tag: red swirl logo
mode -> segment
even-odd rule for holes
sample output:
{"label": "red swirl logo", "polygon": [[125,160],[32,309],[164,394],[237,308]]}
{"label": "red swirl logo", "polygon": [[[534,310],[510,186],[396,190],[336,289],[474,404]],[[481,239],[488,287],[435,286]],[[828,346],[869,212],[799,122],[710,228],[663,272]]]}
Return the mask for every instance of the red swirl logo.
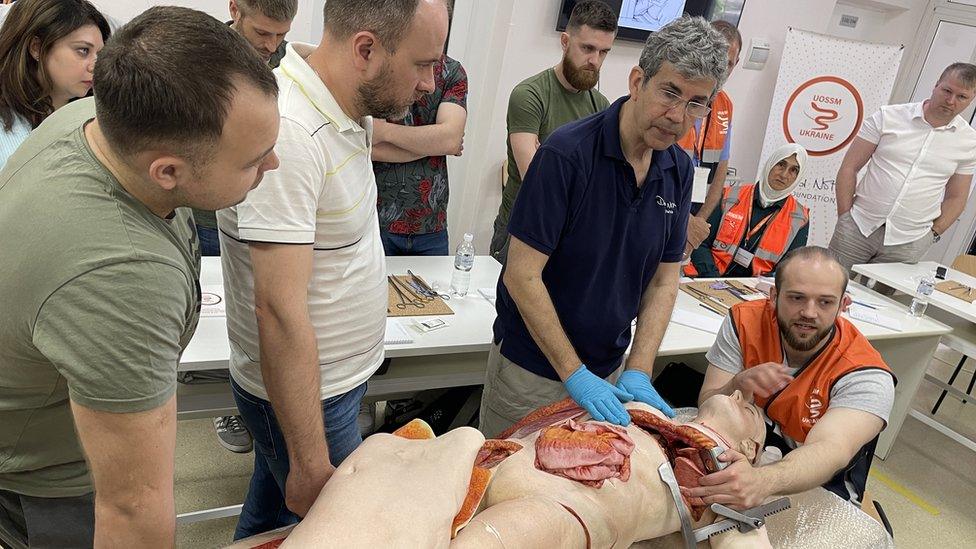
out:
{"label": "red swirl logo", "polygon": [[819,76],[800,84],[790,96],[783,111],[782,128],[787,142],[803,146],[811,156],[826,156],[842,150],[847,146],[857,133],[863,119],[863,102],[857,89],[848,81],[836,76]]}

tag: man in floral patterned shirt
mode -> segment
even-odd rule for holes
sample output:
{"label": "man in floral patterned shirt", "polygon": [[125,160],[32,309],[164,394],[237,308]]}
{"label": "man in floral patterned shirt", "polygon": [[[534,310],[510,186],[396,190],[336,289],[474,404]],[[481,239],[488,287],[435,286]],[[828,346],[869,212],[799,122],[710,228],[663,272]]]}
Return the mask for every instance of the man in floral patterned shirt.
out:
{"label": "man in floral patterned shirt", "polygon": [[435,91],[423,97],[413,105],[404,119],[395,122],[374,120],[372,160],[378,188],[377,206],[382,240],[386,255],[449,255],[446,215],[449,191],[446,155],[461,156],[466,115],[467,75],[459,62],[445,55],[434,66]]}

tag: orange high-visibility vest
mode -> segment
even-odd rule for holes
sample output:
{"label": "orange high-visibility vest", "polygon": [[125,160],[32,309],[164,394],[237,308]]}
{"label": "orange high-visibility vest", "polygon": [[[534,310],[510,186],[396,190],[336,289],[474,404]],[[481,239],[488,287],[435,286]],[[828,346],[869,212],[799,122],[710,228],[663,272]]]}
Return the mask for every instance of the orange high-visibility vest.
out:
{"label": "orange high-visibility vest", "polygon": [[701,163],[711,164],[718,163],[726,141],[732,116],[732,101],[724,91],[720,90],[711,104],[711,110],[708,116],[702,122],[701,128],[697,133],[693,125],[689,131],[676,143],[694,159]]}
{"label": "orange high-visibility vest", "polygon": [[[881,356],[861,333],[845,318],[838,316],[834,325],[834,332],[830,340],[811,362],[799,370],[785,389],[767,399],[755,396],[756,404],[764,408],[768,417],[780,427],[781,432],[799,443],[803,443],[810,430],[829,408],[830,392],[835,382],[848,373],[868,369],[880,369],[892,373]],[[740,344],[745,369],[769,362],[783,362],[784,356],[774,306],[769,299],[738,303],[732,307],[730,313]]]}
{"label": "orange high-visibility vest", "polygon": [[[753,198],[759,183],[751,185],[726,187],[723,194],[722,209],[723,214],[720,226],[712,245],[712,257],[719,272],[726,273],[732,264],[736,252],[742,243],[748,227],[753,206]],[[809,223],[809,209],[798,203],[793,196],[789,195],[778,212],[766,223],[754,254],[751,266],[753,276],[759,276],[774,271],[777,263],[781,259],[800,230]]]}

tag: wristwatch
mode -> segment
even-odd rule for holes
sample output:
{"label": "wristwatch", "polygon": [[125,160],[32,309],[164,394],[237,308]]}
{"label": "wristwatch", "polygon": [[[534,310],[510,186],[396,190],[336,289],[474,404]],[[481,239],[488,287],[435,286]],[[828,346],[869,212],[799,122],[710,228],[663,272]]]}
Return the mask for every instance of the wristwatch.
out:
{"label": "wristwatch", "polygon": [[933,243],[937,243],[941,240],[941,235],[933,229],[931,229],[931,230],[933,237],[932,239]]}

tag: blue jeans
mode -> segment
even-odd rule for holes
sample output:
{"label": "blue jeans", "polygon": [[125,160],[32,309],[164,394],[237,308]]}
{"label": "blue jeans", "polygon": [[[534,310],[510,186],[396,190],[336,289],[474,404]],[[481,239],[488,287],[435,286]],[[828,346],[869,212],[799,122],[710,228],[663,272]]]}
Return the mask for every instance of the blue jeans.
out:
{"label": "blue jeans", "polygon": [[[254,469],[248,491],[234,536],[236,540],[298,522],[299,518],[286,507],[284,494],[289,465],[285,439],[270,403],[247,392],[231,379],[232,390],[240,415],[254,438],[255,454]],[[330,460],[333,466],[337,466],[363,441],[357,423],[360,404],[368,386],[364,383],[346,393],[325,399],[321,403]]]}
{"label": "blue jeans", "polygon": [[400,256],[449,255],[448,232],[444,230],[428,234],[406,235],[396,234],[381,230],[382,243],[387,256]]}
{"label": "blue jeans", "polygon": [[197,225],[197,232],[202,256],[220,256],[220,251],[218,231],[215,229],[204,227]]}

